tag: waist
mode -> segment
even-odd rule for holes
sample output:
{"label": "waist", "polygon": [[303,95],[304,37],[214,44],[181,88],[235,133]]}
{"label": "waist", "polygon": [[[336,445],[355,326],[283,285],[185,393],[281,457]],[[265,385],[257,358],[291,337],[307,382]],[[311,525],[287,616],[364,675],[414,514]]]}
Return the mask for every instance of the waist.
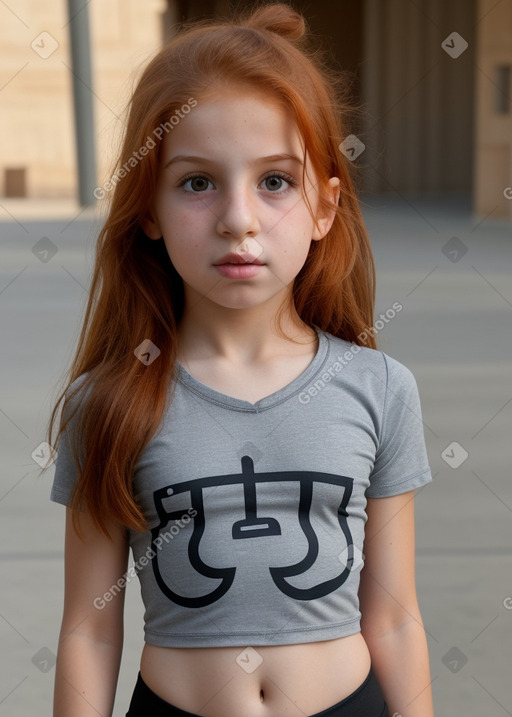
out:
{"label": "waist", "polygon": [[140,670],[142,678],[151,690],[164,700],[190,712],[215,717],[236,714],[240,703],[246,704],[246,714],[252,717],[262,717],[269,714],[314,714],[347,697],[362,684],[368,675],[372,659],[361,632],[327,641],[286,645],[243,647],[176,648],[162,647],[146,644],[142,654]]}

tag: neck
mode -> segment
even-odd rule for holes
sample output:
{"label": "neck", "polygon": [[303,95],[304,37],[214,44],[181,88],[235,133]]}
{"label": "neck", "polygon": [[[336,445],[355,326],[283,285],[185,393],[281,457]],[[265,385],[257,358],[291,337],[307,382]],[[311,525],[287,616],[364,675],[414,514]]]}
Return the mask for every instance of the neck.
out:
{"label": "neck", "polygon": [[290,298],[280,315],[279,325],[277,321],[277,311],[279,307],[274,300],[258,306],[244,309],[234,309],[210,304],[202,296],[201,300],[187,302],[178,328],[179,358],[188,360],[214,358],[223,358],[235,364],[258,363],[276,354],[285,352],[291,342],[309,344],[316,339],[316,332],[301,320]]}

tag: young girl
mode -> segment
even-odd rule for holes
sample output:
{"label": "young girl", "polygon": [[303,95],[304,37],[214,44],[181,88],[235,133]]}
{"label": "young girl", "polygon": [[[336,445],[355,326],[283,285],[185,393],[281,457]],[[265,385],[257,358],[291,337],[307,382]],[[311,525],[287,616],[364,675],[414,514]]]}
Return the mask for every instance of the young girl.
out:
{"label": "young girl", "polygon": [[[282,717],[318,715],[333,717],[433,716],[427,646],[416,595],[414,571],[414,490],[430,481],[416,381],[408,369],[376,348],[373,324],[374,268],[371,250],[350,177],[350,164],[338,147],[347,134],[338,82],[320,55],[307,44],[304,19],[285,4],[263,5],[247,17],[187,26],[148,64],[134,92],[118,169],[103,191],[113,191],[109,216],[99,238],[89,303],[64,399],[52,500],[67,505],[64,609],[56,672],[54,717],[111,716],[123,642],[123,595],[127,583],[137,575],[145,605],[145,644],[127,716]],[[128,568],[129,546],[135,563]]]}

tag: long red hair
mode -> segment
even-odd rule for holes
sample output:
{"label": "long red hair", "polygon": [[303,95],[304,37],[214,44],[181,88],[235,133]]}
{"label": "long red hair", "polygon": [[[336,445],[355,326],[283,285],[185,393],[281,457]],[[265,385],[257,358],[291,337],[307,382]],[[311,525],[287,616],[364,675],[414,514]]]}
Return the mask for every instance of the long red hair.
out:
{"label": "long red hair", "polygon": [[[71,436],[78,477],[70,505],[74,509],[75,525],[79,507],[85,505],[100,530],[108,535],[106,520],[113,520],[132,530],[147,530],[146,521],[132,494],[132,478],[136,461],[161,421],[164,410],[169,406],[177,353],[177,328],[183,309],[182,281],[169,259],[163,241],[148,240],[140,226],[147,213],[157,180],[161,141],[135,164],[133,157],[168,119],[192,98],[201,101],[217,83],[232,83],[262,90],[283,103],[293,115],[315,172],[324,184],[329,177],[340,177],[341,193],[332,227],[322,241],[313,241],[305,264],[293,283],[293,302],[302,321],[352,343],[377,348],[373,332],[364,331],[373,325],[375,278],[373,256],[351,177],[352,166],[337,147],[348,134],[346,119],[354,108],[344,99],[348,89],[342,77],[329,67],[321,49],[311,47],[303,17],[285,4],[264,4],[249,14],[229,20],[208,20],[182,26],[179,32],[146,66],[132,96],[125,134],[117,166],[126,170],[118,173],[106,221],[99,235],[90,293],[75,355],[66,377],[66,386],[53,409],[48,428],[48,442],[53,446],[52,433],[59,404],[65,399],[56,442],[80,407],[79,421]],[[146,338],[161,350],[157,359],[145,366],[133,353]],[[333,208],[332,200],[322,192],[319,207]]]}

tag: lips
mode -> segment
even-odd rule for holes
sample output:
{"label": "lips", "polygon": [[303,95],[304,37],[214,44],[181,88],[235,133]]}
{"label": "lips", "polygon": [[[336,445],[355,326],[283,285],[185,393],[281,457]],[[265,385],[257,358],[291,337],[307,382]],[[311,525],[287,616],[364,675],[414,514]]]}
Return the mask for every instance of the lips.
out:
{"label": "lips", "polygon": [[214,266],[227,265],[231,264],[232,265],[249,264],[262,265],[262,263],[255,257],[249,254],[242,255],[235,253],[229,253],[222,257],[214,263]]}

